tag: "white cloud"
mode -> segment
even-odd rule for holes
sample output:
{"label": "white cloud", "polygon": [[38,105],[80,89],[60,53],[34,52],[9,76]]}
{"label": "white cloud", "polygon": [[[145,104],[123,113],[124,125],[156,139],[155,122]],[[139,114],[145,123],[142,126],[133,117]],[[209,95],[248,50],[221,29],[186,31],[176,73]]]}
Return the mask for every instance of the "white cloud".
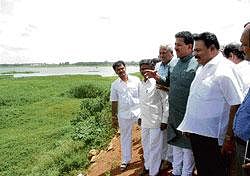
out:
{"label": "white cloud", "polygon": [[[244,22],[250,21],[248,12],[250,8],[250,0],[206,0],[174,0],[170,1],[162,0],[34,0],[0,0],[0,63],[46,62],[51,63],[55,63],[67,61],[71,62],[86,61],[97,61],[122,59],[127,60],[138,60],[144,58],[152,58],[158,56],[158,48],[161,43],[174,43],[174,34],[182,30],[189,30],[192,32],[197,32],[210,31],[215,33],[219,39],[221,44],[225,44],[231,42],[239,42],[240,35],[243,29]],[[24,48],[18,51],[17,48]]]}

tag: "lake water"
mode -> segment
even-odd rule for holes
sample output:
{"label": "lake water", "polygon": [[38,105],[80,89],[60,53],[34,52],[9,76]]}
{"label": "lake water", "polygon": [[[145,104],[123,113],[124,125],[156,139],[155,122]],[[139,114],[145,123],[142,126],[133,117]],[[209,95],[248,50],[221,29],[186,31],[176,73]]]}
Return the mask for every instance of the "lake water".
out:
{"label": "lake water", "polygon": [[[97,67],[77,66],[74,66],[70,67],[0,67],[0,76],[1,74],[1,73],[10,72],[35,72],[26,74],[24,73],[17,73],[12,75],[15,77],[20,77],[39,76],[43,76],[62,75],[80,75],[78,74],[87,75],[96,75],[107,76],[111,76],[115,75],[113,68],[111,67],[105,66],[107,67],[101,67],[97,66]],[[137,66],[127,66],[127,73],[130,73],[139,72],[139,67]]]}

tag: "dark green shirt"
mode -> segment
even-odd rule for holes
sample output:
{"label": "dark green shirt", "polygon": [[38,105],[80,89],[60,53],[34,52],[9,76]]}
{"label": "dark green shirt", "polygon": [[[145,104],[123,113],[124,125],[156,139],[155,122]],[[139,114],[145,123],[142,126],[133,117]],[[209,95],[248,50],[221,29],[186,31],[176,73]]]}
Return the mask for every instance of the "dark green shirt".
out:
{"label": "dark green shirt", "polygon": [[168,129],[167,128],[168,143],[169,143],[176,146],[184,148],[191,148],[190,142],[189,139],[182,135],[182,132],[178,131],[177,128],[179,126],[183,119],[185,114],[187,101],[188,99],[189,94],[190,86],[195,76],[195,73],[198,67],[198,63],[195,58],[191,55],[190,55],[182,59],[179,59],[175,66],[171,69],[170,70],[170,76],[169,80],[170,80],[169,103],[169,108]]}

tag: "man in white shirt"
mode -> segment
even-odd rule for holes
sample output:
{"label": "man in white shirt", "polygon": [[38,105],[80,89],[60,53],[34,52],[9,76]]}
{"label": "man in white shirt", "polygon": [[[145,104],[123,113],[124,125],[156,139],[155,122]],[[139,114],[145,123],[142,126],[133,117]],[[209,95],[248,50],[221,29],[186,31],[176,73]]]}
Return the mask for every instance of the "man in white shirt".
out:
{"label": "man in white shirt", "polygon": [[[238,71],[243,83],[243,88],[244,98],[247,93],[250,86],[250,65],[249,61],[243,59],[245,55],[244,52],[241,48],[241,45],[237,43],[230,43],[226,45],[223,50],[223,54],[226,58],[230,60],[237,65],[235,65],[235,66],[237,70]],[[236,166],[236,153],[234,152],[227,155],[229,156],[225,155],[225,161],[227,164],[228,175],[235,176],[237,171]]]}
{"label": "man in white shirt", "polygon": [[120,77],[112,83],[111,88],[110,100],[112,103],[112,121],[115,126],[118,120],[121,138],[121,145],[122,161],[120,167],[121,171],[125,171],[128,165],[131,160],[131,154],[132,132],[132,128],[134,123],[138,121],[134,119],[140,114],[139,103],[139,86],[140,82],[139,78],[134,76],[128,75],[127,76],[125,63],[122,61],[118,61],[113,64],[113,68],[116,74]]}
{"label": "man in white shirt", "polygon": [[195,36],[195,45],[194,54],[199,64],[201,65],[196,72],[196,75],[191,85],[186,111],[184,118],[178,129],[188,135],[190,138],[198,174],[202,176],[226,176],[226,168],[222,158],[220,147],[222,144],[222,152],[232,152],[230,146],[232,137],[232,124],[234,115],[239,105],[243,101],[242,86],[239,81],[239,77],[234,67],[234,64],[225,58],[223,56],[219,51],[219,43],[216,36],[213,33],[205,32]]}
{"label": "man in white shirt", "polygon": [[[155,79],[157,84],[157,88],[161,90],[163,95],[165,96],[166,102],[166,111],[164,112],[165,116],[169,117],[169,108],[168,97],[169,87],[168,87],[165,85],[167,81],[167,77],[169,77],[170,70],[170,66],[169,63],[172,62],[173,54],[173,49],[171,45],[161,45],[159,48],[159,54],[158,58],[162,61],[156,64],[155,69],[156,73],[154,79]],[[161,168],[162,170],[167,169],[171,169],[173,160],[173,149],[171,145],[169,144],[167,144],[167,127],[164,127],[162,128],[163,132],[163,141],[162,160]]]}
{"label": "man in white shirt", "polygon": [[238,71],[243,83],[243,88],[244,96],[246,95],[250,86],[250,63],[248,60],[244,60],[244,57],[245,55],[241,48],[241,45],[236,43],[231,43],[227,45],[226,45],[223,50],[223,54],[226,58],[230,60],[234,63],[237,64],[236,67],[237,71]]}
{"label": "man in white shirt", "polygon": [[142,129],[142,140],[144,163],[144,171],[139,175],[143,176],[147,175],[154,176],[158,174],[160,168],[162,156],[163,142],[163,129],[166,127],[168,115],[165,114],[166,110],[166,97],[164,92],[157,88],[156,80],[153,78],[148,78],[145,73],[150,70],[154,70],[154,64],[151,59],[140,60],[139,66],[140,64],[140,71],[144,79],[141,83],[139,91],[140,108],[141,110],[140,118],[138,122]]}

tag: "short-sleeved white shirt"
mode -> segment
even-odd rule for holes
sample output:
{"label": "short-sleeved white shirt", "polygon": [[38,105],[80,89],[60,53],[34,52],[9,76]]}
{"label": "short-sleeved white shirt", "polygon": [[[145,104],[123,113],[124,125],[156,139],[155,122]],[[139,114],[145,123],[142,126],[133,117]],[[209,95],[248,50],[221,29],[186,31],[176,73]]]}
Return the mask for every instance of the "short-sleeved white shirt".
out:
{"label": "short-sleeved white shirt", "polygon": [[224,58],[220,52],[216,57],[211,60],[204,66],[200,66],[196,72],[196,75],[191,85],[190,89],[190,93],[188,99],[186,111],[184,118],[182,122],[177,129],[184,132],[194,133],[200,135],[209,137],[218,138],[219,145],[222,145],[223,143],[229,120],[229,116],[230,106],[239,104],[243,101],[242,84],[239,80],[241,80],[238,74],[235,69],[235,65],[225,58]]}
{"label": "short-sleeved white shirt", "polygon": [[130,119],[136,117],[140,113],[139,106],[139,86],[140,82],[139,78],[134,76],[128,75],[128,79],[127,83],[126,83],[119,78],[112,83],[111,88],[110,101],[118,101],[118,118]]}

